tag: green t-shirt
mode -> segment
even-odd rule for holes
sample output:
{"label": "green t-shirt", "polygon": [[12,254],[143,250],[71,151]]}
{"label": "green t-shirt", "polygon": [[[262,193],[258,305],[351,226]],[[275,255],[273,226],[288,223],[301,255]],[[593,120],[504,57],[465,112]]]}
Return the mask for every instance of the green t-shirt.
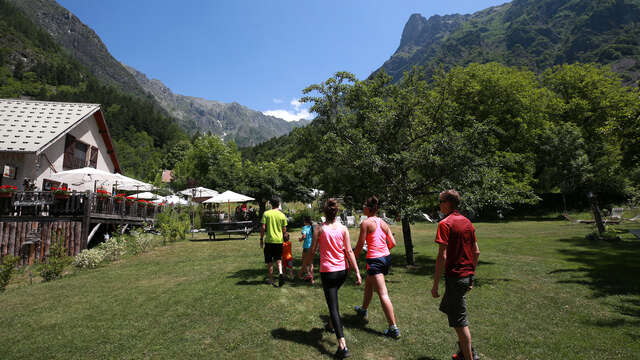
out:
{"label": "green t-shirt", "polygon": [[267,210],[263,215],[261,220],[261,224],[266,224],[266,228],[264,241],[267,243],[283,243],[283,227],[287,227],[287,220],[285,215],[281,211],[277,210]]}

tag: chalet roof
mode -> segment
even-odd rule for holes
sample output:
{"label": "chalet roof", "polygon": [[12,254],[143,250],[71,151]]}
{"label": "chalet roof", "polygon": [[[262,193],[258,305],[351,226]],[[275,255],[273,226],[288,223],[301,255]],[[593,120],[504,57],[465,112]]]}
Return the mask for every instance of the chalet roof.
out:
{"label": "chalet roof", "polygon": [[67,132],[78,123],[100,109],[99,104],[84,104],[34,101],[26,100],[0,99],[0,151],[23,152],[37,152],[52,142],[61,135]]}
{"label": "chalet roof", "polygon": [[116,172],[120,172],[119,163],[113,149],[113,145],[99,104],[50,102],[12,99],[0,99],[0,152],[20,152],[39,153],[45,150],[48,146],[67,133],[82,121],[95,114],[95,118],[109,155],[115,167]]}

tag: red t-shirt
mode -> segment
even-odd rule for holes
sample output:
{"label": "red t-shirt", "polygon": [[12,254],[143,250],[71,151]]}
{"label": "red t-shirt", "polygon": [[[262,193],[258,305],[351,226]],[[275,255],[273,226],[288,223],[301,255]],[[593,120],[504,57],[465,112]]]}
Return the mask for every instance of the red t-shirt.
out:
{"label": "red t-shirt", "polygon": [[473,258],[476,239],[475,230],[471,222],[457,211],[453,211],[444,219],[438,225],[435,242],[447,246],[446,252],[445,275],[455,277],[465,277],[474,274],[475,268]]}

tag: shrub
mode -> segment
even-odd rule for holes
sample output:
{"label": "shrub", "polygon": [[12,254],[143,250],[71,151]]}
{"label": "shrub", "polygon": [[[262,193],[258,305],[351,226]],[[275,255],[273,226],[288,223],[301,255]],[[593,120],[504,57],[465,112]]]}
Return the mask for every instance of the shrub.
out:
{"label": "shrub", "polygon": [[163,238],[163,242],[173,242],[186,239],[186,233],[190,226],[189,214],[186,212],[179,212],[174,209],[170,209],[158,214],[156,218],[156,224]]}
{"label": "shrub", "polygon": [[66,255],[66,250],[64,246],[64,237],[61,229],[58,228],[52,235],[52,242],[49,253],[44,263],[40,264],[39,269],[40,276],[42,277],[45,282],[51,281],[61,277],[65,267],[70,264],[73,260],[72,258]]}
{"label": "shrub", "polygon": [[152,242],[152,236],[149,234],[142,233],[136,230],[132,230],[130,235],[126,236],[125,241],[127,252],[134,255],[138,255],[143,253],[147,251],[151,248]]}
{"label": "shrub", "polygon": [[99,248],[92,249],[86,249],[82,251],[82,252],[75,256],[73,264],[76,267],[84,269],[90,269],[95,268],[100,265],[105,258],[105,252]]}
{"label": "shrub", "polygon": [[3,292],[8,284],[14,271],[16,265],[19,260],[19,257],[8,255],[2,258],[2,263],[0,266],[0,292]]}
{"label": "shrub", "polygon": [[108,261],[118,261],[126,252],[126,247],[125,240],[124,236],[115,236],[110,238],[106,241],[98,246],[98,250],[99,249],[105,253],[104,259]]}

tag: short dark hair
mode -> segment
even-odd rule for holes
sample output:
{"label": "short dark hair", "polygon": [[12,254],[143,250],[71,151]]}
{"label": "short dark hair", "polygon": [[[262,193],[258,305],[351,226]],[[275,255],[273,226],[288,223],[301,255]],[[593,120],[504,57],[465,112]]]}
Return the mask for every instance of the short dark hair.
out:
{"label": "short dark hair", "polygon": [[444,191],[440,193],[440,196],[439,196],[441,200],[446,201],[450,203],[453,209],[457,209],[461,201],[461,197],[459,193],[454,189],[450,189]]}
{"label": "short dark hair", "polygon": [[280,203],[280,198],[276,196],[274,196],[274,197],[270,199],[270,203],[273,209],[279,207]]}
{"label": "short dark hair", "polygon": [[304,222],[311,223],[312,221],[312,220],[311,216],[304,216]]}

